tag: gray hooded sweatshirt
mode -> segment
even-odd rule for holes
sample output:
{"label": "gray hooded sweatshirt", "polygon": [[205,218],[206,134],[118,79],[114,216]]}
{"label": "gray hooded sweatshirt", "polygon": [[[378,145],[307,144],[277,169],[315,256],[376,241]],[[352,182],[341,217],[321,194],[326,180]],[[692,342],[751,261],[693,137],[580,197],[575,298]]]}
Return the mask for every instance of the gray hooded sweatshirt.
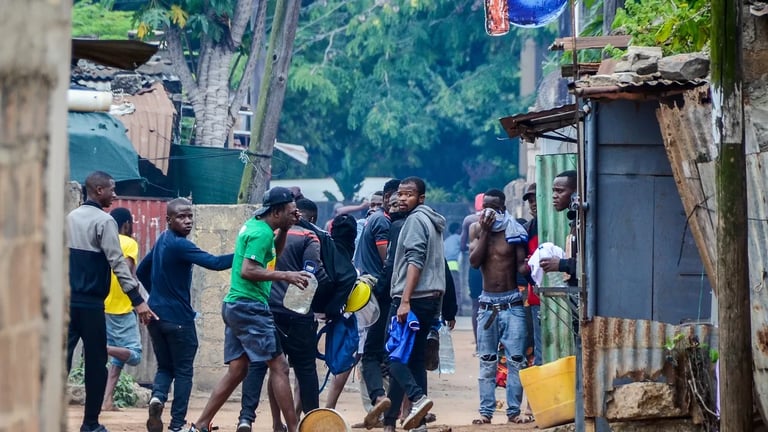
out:
{"label": "gray hooded sweatshirt", "polygon": [[402,297],[406,284],[407,265],[412,264],[421,269],[420,278],[411,298],[420,298],[433,296],[436,292],[441,294],[445,292],[445,274],[444,251],[442,233],[445,229],[446,222],[444,217],[426,205],[418,205],[407,217],[399,234],[394,260],[391,290],[391,297]]}

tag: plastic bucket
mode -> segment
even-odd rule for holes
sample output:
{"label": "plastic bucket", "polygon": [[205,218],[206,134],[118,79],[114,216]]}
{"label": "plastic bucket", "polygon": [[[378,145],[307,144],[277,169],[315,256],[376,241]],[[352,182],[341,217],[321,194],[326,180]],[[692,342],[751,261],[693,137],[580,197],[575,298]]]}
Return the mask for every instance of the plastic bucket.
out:
{"label": "plastic bucket", "polygon": [[520,370],[519,376],[535,418],[537,426],[542,429],[571,422],[575,419],[576,362],[574,356],[569,356],[541,366],[535,366]]}
{"label": "plastic bucket", "polygon": [[298,425],[298,432],[351,432],[351,427],[340,414],[336,410],[328,408],[317,408],[306,414],[300,421]]}

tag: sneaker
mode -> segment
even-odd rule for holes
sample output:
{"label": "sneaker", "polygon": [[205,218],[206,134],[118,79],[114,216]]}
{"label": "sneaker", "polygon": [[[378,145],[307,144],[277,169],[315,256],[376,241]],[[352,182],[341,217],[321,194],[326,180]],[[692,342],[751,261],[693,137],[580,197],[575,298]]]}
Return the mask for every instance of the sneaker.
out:
{"label": "sneaker", "polygon": [[371,410],[365,417],[363,422],[366,429],[372,429],[377,426],[381,415],[385,413],[391,406],[391,400],[385,396],[382,396],[378,398],[376,403]]}
{"label": "sneaker", "polygon": [[148,412],[148,419],[146,423],[147,431],[150,432],[163,432],[162,413],[164,408],[164,404],[160,399],[156,397],[152,397],[149,403]]}
{"label": "sneaker", "polygon": [[410,430],[409,432],[428,432],[428,429],[426,425],[423,425],[416,428]]}
{"label": "sneaker", "polygon": [[250,432],[252,431],[252,427],[251,422],[250,422],[246,420],[241,420],[238,424],[236,431],[237,432]]}
{"label": "sneaker", "polygon": [[191,424],[190,428],[185,432],[210,432],[218,430],[218,426],[212,426],[199,428],[194,425],[196,424]]}
{"label": "sneaker", "polygon": [[405,419],[403,426],[403,429],[409,430],[419,426],[419,424],[433,406],[433,402],[424,395],[413,403],[409,415]]}
{"label": "sneaker", "polygon": [[104,426],[100,424],[97,425],[93,427],[88,427],[84,425],[80,427],[80,432],[109,432],[107,428]]}
{"label": "sneaker", "polygon": [[433,328],[429,332],[426,343],[425,356],[425,369],[429,371],[433,371],[438,369],[439,365],[439,335],[438,331]]}

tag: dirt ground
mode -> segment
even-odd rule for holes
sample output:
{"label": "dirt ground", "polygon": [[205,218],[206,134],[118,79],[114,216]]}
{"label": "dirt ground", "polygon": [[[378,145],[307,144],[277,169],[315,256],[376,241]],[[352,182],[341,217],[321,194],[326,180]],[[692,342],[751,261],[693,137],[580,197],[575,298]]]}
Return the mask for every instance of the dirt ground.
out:
{"label": "dirt ground", "polygon": [[[447,375],[429,374],[429,393],[434,402],[433,412],[437,418],[437,422],[428,424],[430,432],[451,432],[529,430],[535,429],[535,424],[519,425],[508,425],[504,410],[497,410],[491,425],[475,426],[471,425],[472,419],[478,416],[479,397],[477,387],[478,360],[474,355],[475,350],[470,323],[468,317],[459,317],[456,329],[452,332],[456,362],[456,374]],[[142,432],[146,430],[147,409],[132,408],[117,412],[102,412],[101,421],[111,432]],[[350,425],[361,421],[364,415],[359,392],[359,374],[352,383],[351,378],[339,400],[337,409]],[[235,430],[240,405],[239,398],[232,398],[217,415],[214,422],[221,432],[230,432]],[[257,418],[254,424],[254,432],[272,432],[268,402],[263,398],[257,413]],[[201,411],[209,395],[200,393],[193,395],[187,419],[192,422]],[[78,431],[82,418],[82,406],[70,406],[68,410],[68,426],[70,431]],[[504,400],[503,389],[497,389],[497,400]],[[326,391],[321,394],[320,406],[324,406]],[[325,370],[324,365],[318,367],[318,372],[324,376]],[[164,414],[164,420],[168,420],[168,404]],[[352,429],[362,431],[366,429]]]}

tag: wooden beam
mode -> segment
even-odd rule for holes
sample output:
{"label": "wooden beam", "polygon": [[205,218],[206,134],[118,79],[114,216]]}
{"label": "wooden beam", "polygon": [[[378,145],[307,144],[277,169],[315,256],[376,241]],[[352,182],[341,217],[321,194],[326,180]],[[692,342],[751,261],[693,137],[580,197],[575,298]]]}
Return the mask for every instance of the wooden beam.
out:
{"label": "wooden beam", "polygon": [[748,276],[747,197],[744,116],[742,50],[742,15],[743,1],[711,0],[711,69],[713,105],[712,117],[714,145],[718,149],[715,173],[718,216],[716,234],[718,261],[716,290],[718,305],[719,338],[720,432],[732,432],[752,430],[753,392],[750,289]]}
{"label": "wooden beam", "polygon": [[[631,36],[625,35],[613,35],[611,36],[579,37],[575,37],[576,41],[575,46],[576,50],[595,48],[604,48],[609,45],[618,48],[624,48],[628,47],[631,40]],[[574,37],[564,37],[562,38],[556,38],[554,42],[549,48],[550,51],[571,51],[574,49]]]}
{"label": "wooden beam", "polygon": [[[578,65],[579,73],[583,75],[590,75],[598,73],[601,63],[580,63]],[[561,66],[561,77],[573,77],[573,64],[565,64]]]}

